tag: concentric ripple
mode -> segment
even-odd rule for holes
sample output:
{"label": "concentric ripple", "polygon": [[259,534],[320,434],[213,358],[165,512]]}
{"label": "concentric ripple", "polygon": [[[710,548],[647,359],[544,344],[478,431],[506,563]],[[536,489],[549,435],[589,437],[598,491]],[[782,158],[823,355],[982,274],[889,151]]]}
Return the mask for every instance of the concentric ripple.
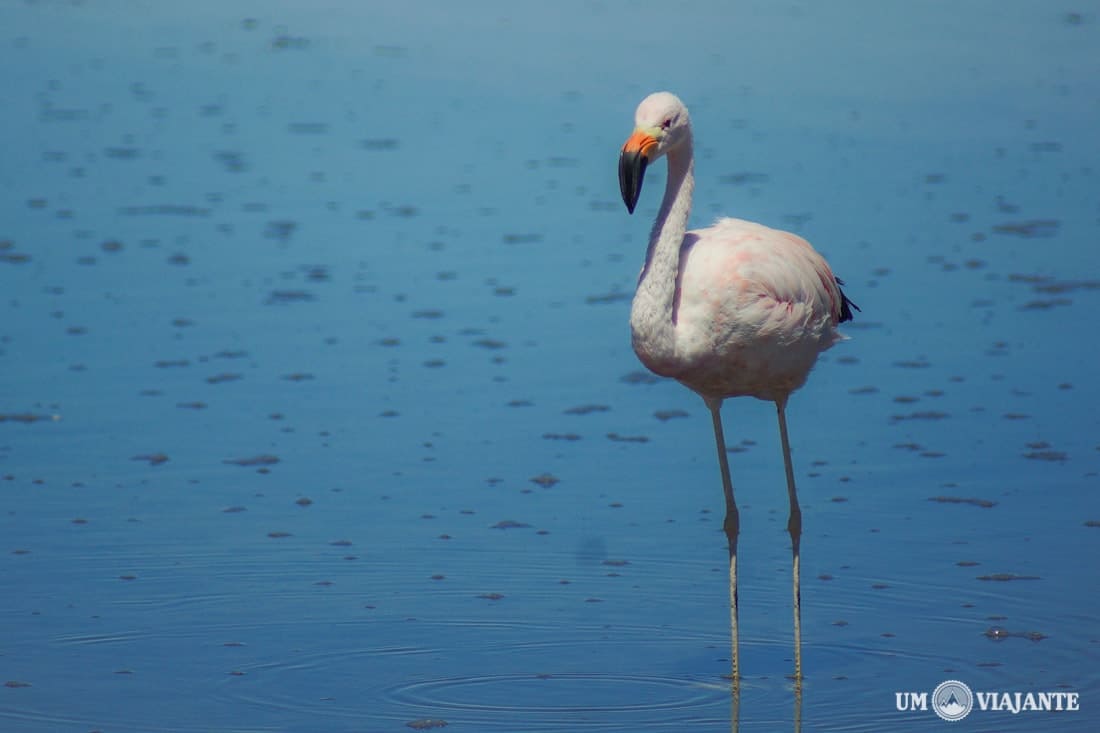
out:
{"label": "concentric ripple", "polygon": [[455,713],[467,720],[472,716],[498,715],[532,724],[543,722],[585,727],[606,727],[608,715],[617,721],[628,714],[652,722],[656,713],[669,722],[710,707],[729,696],[729,689],[714,683],[685,678],[638,675],[570,674],[510,674],[446,678],[397,685],[385,690],[385,696],[396,703],[434,715]]}

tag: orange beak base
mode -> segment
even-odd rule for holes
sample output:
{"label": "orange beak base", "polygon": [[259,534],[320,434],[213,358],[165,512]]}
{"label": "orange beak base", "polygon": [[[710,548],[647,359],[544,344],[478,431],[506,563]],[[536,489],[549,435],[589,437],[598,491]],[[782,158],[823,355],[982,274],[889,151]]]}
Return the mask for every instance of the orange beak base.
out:
{"label": "orange beak base", "polygon": [[621,195],[629,213],[633,213],[640,195],[645,171],[650,159],[650,152],[657,146],[657,142],[653,137],[637,130],[628,139],[622,148],[619,164],[619,178]]}

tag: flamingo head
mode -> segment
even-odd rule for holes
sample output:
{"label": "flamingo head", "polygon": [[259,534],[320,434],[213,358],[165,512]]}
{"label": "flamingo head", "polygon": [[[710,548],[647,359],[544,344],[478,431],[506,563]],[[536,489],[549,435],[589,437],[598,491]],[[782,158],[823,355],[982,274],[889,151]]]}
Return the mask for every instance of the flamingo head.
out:
{"label": "flamingo head", "polygon": [[669,92],[657,92],[646,97],[638,107],[635,116],[635,129],[622,148],[619,163],[620,190],[628,212],[633,213],[639,197],[646,168],[653,161],[677,147],[691,137],[690,120],[687,109],[679,98]]}

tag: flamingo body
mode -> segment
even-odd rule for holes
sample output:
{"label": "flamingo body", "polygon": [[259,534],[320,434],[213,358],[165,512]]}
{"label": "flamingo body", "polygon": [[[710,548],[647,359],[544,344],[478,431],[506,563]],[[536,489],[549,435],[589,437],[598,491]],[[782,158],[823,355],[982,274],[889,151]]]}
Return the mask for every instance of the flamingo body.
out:
{"label": "flamingo body", "polygon": [[635,129],[622,148],[619,167],[620,189],[629,212],[634,213],[647,166],[660,157],[667,157],[669,173],[660,209],[650,234],[646,257],[632,305],[630,321],[634,351],[645,366],[659,375],[674,378],[702,396],[711,414],[726,504],[723,528],[728,539],[731,636],[731,677],[737,690],[739,675],[737,563],[739,516],[730,475],[720,411],[725,398],[750,395],[776,404],[790,507],[788,529],[792,543],[792,585],[794,628],[794,680],[801,682],[800,561],[801,512],[797,497],[785,412],[788,396],[804,384],[819,354],[845,338],[837,329],[840,323],[851,319],[853,306],[826,262],[802,237],[747,221],[724,217],[707,229],[687,230],[694,188],[693,133],[687,109],[675,95],[661,91],[646,97],[635,112]]}
{"label": "flamingo body", "polygon": [[[702,396],[721,399],[747,395],[774,402],[803,385],[819,354],[844,338],[837,330],[846,302],[826,261],[802,237],[744,220],[724,217],[708,228],[686,232],[677,257],[676,285],[669,314],[643,288],[634,299],[631,316],[632,342],[639,358],[652,372],[678,380]],[[650,327],[656,319],[671,319],[672,344],[654,344],[655,339],[667,338],[669,331]]]}

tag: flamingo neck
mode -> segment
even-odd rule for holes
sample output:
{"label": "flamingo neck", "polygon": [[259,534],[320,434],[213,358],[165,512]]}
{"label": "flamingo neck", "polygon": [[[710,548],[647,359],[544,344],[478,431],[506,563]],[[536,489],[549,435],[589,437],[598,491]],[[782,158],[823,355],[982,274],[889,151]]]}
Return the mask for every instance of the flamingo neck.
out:
{"label": "flamingo neck", "polygon": [[651,233],[644,267],[641,274],[632,307],[631,320],[634,349],[643,363],[658,374],[673,376],[675,352],[675,334],[678,300],[678,275],[681,248],[687,229],[687,224],[691,208],[694,185],[692,140],[689,133],[688,139],[667,154],[668,174],[663,200]]}

